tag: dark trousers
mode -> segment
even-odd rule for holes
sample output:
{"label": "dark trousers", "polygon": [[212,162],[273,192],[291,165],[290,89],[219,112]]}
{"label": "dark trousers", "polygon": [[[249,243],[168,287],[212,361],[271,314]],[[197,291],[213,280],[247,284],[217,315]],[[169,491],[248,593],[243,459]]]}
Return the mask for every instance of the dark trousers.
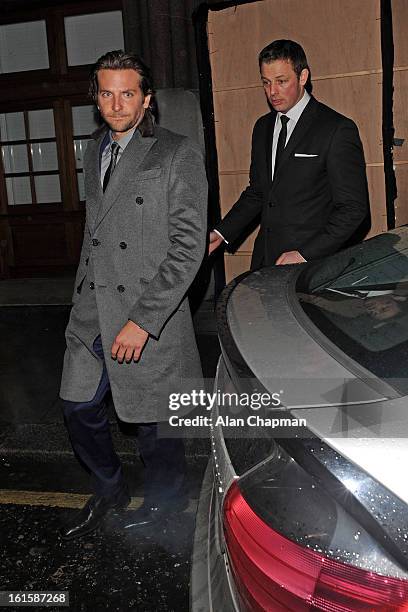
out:
{"label": "dark trousers", "polygon": [[[114,449],[104,399],[110,387],[100,336],[97,336],[93,346],[94,351],[103,361],[103,370],[100,382],[94,398],[87,402],[78,402],[64,401],[64,417],[73,449],[79,460],[90,473],[93,493],[108,498],[115,498],[125,487],[121,464]],[[186,465],[185,459],[183,439],[158,437],[156,423],[138,424],[138,442],[140,455],[145,466],[144,491],[145,503],[149,505],[168,502],[183,494]]]}

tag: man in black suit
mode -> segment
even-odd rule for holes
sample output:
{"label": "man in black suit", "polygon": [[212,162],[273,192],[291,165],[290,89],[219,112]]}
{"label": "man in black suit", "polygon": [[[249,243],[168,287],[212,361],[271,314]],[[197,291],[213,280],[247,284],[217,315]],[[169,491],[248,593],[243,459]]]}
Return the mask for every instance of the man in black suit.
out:
{"label": "man in black suit", "polygon": [[354,122],[319,102],[308,93],[311,89],[310,72],[304,50],[298,43],[288,40],[277,40],[265,47],[259,55],[260,74],[265,92],[272,111],[257,120],[253,131],[250,176],[250,183],[230,211],[210,234],[209,253],[213,252],[224,241],[228,244],[235,241],[249,224],[260,217],[260,229],[254,247],[251,269],[274,264],[280,265],[298,263],[323,257],[339,250],[354,233],[369,213],[364,155],[357,128]]}

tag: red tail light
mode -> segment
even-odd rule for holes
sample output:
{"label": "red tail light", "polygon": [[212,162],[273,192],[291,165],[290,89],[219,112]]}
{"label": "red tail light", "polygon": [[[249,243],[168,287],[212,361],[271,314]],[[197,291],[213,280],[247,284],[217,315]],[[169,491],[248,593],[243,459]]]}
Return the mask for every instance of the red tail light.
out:
{"label": "red tail light", "polygon": [[224,528],[231,566],[237,588],[245,610],[253,612],[257,611],[280,612],[312,610],[330,612],[370,611],[375,612],[397,612],[408,611],[408,581],[384,576],[333,560],[297,544],[279,534],[261,520],[244,499],[235,482],[227,493],[224,508]]}

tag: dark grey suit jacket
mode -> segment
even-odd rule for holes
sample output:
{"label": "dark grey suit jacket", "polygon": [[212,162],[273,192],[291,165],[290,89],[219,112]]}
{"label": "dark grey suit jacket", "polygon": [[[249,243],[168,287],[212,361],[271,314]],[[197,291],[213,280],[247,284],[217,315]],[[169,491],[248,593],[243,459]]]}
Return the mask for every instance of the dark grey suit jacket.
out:
{"label": "dark grey suit jacket", "polygon": [[272,182],[272,141],[276,115],[275,110],[258,119],[253,130],[250,176],[250,184],[233,207],[216,228],[229,243],[234,242],[249,224],[259,217],[260,230],[255,243],[251,268],[274,264],[277,258],[285,251],[298,250],[306,260],[314,260],[335,252],[341,248],[368,215],[369,210],[364,155],[357,128],[354,122],[318,101],[312,97],[302,114],[285,148],[279,168]]}

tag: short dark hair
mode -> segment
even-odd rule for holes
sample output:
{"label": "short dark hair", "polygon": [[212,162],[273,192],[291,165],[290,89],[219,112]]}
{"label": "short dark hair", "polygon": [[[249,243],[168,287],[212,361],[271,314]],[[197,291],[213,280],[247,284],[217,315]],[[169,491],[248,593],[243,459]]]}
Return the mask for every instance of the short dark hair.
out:
{"label": "short dark hair", "polygon": [[97,74],[101,69],[118,70],[131,69],[136,71],[139,75],[141,79],[140,86],[144,96],[154,93],[152,79],[149,67],[143,61],[138,55],[132,53],[128,53],[122,50],[114,50],[108,52],[100,57],[93,66],[91,70],[90,76],[89,95],[96,103],[98,91],[98,85]]}
{"label": "short dark hair", "polygon": [[283,60],[290,61],[296,74],[299,79],[303,69],[308,69],[309,75],[305,87],[308,92],[311,92],[312,88],[310,70],[304,50],[300,44],[294,41],[285,39],[279,39],[281,40],[276,40],[266,46],[259,54],[258,59],[260,68],[263,63],[270,63],[277,60]]}

